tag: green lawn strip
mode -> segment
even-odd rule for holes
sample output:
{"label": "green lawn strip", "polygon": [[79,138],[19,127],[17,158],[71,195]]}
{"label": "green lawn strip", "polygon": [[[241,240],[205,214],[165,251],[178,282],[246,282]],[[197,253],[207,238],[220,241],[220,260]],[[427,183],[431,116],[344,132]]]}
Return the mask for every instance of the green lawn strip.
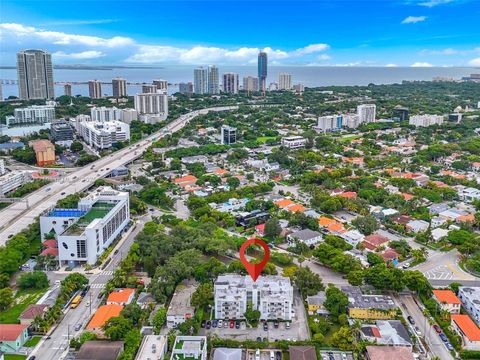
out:
{"label": "green lawn strip", "polygon": [[7,360],[23,360],[27,359],[27,357],[26,355],[14,354],[4,354],[4,359]]}
{"label": "green lawn strip", "polygon": [[18,319],[20,315],[30,304],[34,304],[46,291],[46,289],[30,289],[28,290],[21,290],[17,292],[14,299],[14,303],[11,307],[6,310],[0,312],[0,324],[15,324],[19,322]]}
{"label": "green lawn strip", "polygon": [[40,336],[34,336],[31,338],[26,342],[25,342],[24,346],[29,347],[34,347],[38,344],[42,337]]}
{"label": "green lawn strip", "polygon": [[259,143],[260,143],[264,144],[266,141],[271,139],[275,140],[277,138],[274,136],[263,136],[261,137],[257,137],[256,141]]}

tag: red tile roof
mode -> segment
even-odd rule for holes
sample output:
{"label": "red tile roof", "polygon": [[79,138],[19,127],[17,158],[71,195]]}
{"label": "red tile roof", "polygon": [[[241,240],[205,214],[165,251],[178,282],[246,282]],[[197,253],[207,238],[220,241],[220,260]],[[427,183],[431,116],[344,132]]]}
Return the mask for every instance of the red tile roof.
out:
{"label": "red tile roof", "polygon": [[117,317],[119,316],[124,306],[115,304],[110,305],[103,305],[99,307],[97,311],[92,318],[86,328],[89,329],[94,329],[102,327],[110,318]]}
{"label": "red tile roof", "polygon": [[107,302],[120,303],[127,303],[130,297],[135,291],[135,289],[131,288],[125,288],[118,291],[114,291],[110,293],[107,299]]}
{"label": "red tile roof", "polygon": [[16,341],[17,339],[28,326],[29,325],[15,324],[0,324],[0,341]]}
{"label": "red tile roof", "polygon": [[480,330],[479,328],[468,315],[458,314],[452,314],[451,317],[452,322],[455,322],[460,329],[470,341],[480,341]]}
{"label": "red tile roof", "polygon": [[45,241],[41,244],[45,247],[57,248],[58,246],[58,244],[56,240],[54,239],[49,239]]}
{"label": "red tile roof", "polygon": [[449,304],[461,304],[461,302],[452,290],[433,290],[433,292],[435,296],[438,300],[439,302]]}
{"label": "red tile roof", "polygon": [[48,307],[48,305],[44,304],[31,304],[23,311],[19,317],[19,319],[34,319],[35,317],[43,315]]}
{"label": "red tile roof", "polygon": [[44,256],[49,255],[49,254],[54,256],[57,257],[59,253],[59,250],[56,248],[52,248],[51,247],[44,249],[40,254],[40,256]]}

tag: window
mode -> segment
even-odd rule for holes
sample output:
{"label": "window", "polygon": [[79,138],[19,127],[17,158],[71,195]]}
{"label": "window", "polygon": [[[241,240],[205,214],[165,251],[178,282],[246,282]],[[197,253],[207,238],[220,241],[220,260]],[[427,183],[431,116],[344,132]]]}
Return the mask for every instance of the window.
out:
{"label": "window", "polygon": [[66,243],[64,242],[62,242],[62,246],[66,249],[68,250],[68,247]]}
{"label": "window", "polygon": [[77,257],[82,258],[86,258],[86,240],[77,240]]}

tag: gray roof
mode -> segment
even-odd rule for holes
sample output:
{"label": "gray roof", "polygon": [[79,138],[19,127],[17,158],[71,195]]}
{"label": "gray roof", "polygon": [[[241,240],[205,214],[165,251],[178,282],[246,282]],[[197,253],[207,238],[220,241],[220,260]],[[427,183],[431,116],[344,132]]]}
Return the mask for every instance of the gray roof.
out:
{"label": "gray roof", "polygon": [[215,348],[213,354],[213,360],[242,360],[242,354],[243,350],[242,349],[234,348],[225,348],[221,347],[219,348]]}
{"label": "gray roof", "polygon": [[349,286],[345,286],[340,289],[347,294],[349,302],[349,308],[355,308],[372,309],[387,310],[396,309],[397,307],[393,300],[390,296],[382,295],[378,295],[362,294],[360,287]]}
{"label": "gray roof", "polygon": [[[376,338],[374,339],[368,339],[373,340],[379,344],[385,345],[396,346],[412,346],[412,342],[408,332],[403,324],[398,320],[377,320],[376,325],[363,325],[361,329],[362,335],[366,338]],[[378,334],[381,334],[379,339]],[[374,331],[375,328],[378,331]]]}
{"label": "gray roof", "polygon": [[304,229],[290,234],[290,236],[302,241],[306,241],[323,235],[319,232],[308,229]]}
{"label": "gray roof", "polygon": [[124,341],[86,341],[81,347],[75,360],[116,360],[124,348]]}

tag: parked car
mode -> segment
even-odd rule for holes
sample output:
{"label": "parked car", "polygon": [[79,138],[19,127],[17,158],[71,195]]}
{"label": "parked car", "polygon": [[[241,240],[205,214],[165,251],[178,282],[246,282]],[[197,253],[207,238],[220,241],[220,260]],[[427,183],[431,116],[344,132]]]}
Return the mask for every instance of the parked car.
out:
{"label": "parked car", "polygon": [[218,328],[222,328],[223,326],[223,320],[218,320]]}
{"label": "parked car", "polygon": [[75,331],[79,331],[81,328],[82,327],[81,324],[76,324],[78,325],[75,325],[74,329]]}
{"label": "parked car", "polygon": [[445,344],[445,345],[449,351],[450,351],[454,350],[453,346],[448,342],[446,343]]}
{"label": "parked car", "polygon": [[440,332],[439,336],[443,342],[447,343],[448,341],[448,339],[445,334],[441,333]]}
{"label": "parked car", "polygon": [[218,323],[218,321],[217,320],[213,320],[212,323],[212,327],[215,328],[217,327]]}
{"label": "parked car", "polygon": [[206,322],[207,321],[203,320],[201,322],[201,328],[205,328],[206,324]]}
{"label": "parked car", "polygon": [[416,325],[414,329],[414,330],[417,335],[419,336],[423,335],[422,334],[420,330]]}
{"label": "parked car", "polygon": [[230,320],[229,326],[230,328],[234,328],[235,324],[235,321],[234,320]]}
{"label": "parked car", "polygon": [[410,263],[409,262],[405,263],[402,267],[404,269],[408,269],[410,267]]}
{"label": "parked car", "polygon": [[442,331],[440,327],[438,325],[434,324],[433,327],[435,331],[439,334],[443,332]]}
{"label": "parked car", "polygon": [[263,327],[264,331],[268,331],[268,323],[266,322],[264,322]]}
{"label": "parked car", "polygon": [[211,327],[211,321],[207,321],[206,324],[206,329],[210,329]]}
{"label": "parked car", "polygon": [[415,323],[414,319],[410,316],[407,317],[407,318],[409,322],[411,325],[415,325]]}
{"label": "parked car", "polygon": [[282,359],[282,355],[281,351],[276,351],[275,355],[275,359],[277,360],[281,360]]}
{"label": "parked car", "polygon": [[228,328],[229,325],[229,321],[227,320],[225,320],[223,324],[224,329],[225,328]]}
{"label": "parked car", "polygon": [[347,354],[345,353],[341,353],[342,359],[343,360],[347,360]]}
{"label": "parked car", "polygon": [[235,327],[236,329],[240,329],[240,321],[237,320],[235,323]]}
{"label": "parked car", "polygon": [[279,323],[280,322],[276,321],[274,323],[274,328],[278,328],[279,327]]}
{"label": "parked car", "polygon": [[286,322],[285,325],[285,327],[286,329],[290,329],[291,325],[291,323],[290,322]]}

